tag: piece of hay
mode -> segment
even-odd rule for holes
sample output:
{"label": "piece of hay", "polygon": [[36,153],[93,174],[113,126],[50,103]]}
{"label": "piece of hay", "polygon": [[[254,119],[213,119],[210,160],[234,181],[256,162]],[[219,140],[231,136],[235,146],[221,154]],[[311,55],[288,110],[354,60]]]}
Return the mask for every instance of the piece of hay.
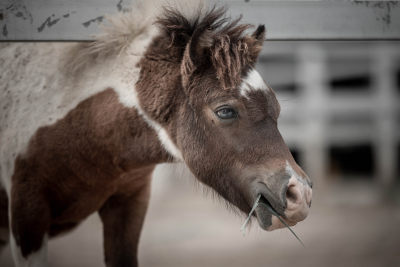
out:
{"label": "piece of hay", "polygon": [[248,216],[243,224],[240,229],[243,235],[245,235],[245,229],[247,225],[250,220],[253,213],[257,207],[261,198],[261,194],[259,194],[255,201],[255,202]]}
{"label": "piece of hay", "polygon": [[263,195],[259,194],[256,199],[252,208],[248,216],[245,221],[241,227],[241,230],[244,236],[245,232],[245,229],[247,225],[250,220],[252,215],[259,204],[265,205],[267,209],[271,212],[271,214],[277,217],[290,231],[302,245],[304,247],[305,247],[304,243],[301,240],[291,228],[281,217],[273,208],[268,201],[264,201],[260,202],[262,196]]}

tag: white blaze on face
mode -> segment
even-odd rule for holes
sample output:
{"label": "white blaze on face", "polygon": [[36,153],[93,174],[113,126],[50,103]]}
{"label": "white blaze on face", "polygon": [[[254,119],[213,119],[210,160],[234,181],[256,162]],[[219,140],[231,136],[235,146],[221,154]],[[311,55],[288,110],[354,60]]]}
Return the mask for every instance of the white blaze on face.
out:
{"label": "white blaze on face", "polygon": [[239,89],[242,96],[246,97],[249,92],[258,90],[265,91],[269,90],[269,88],[264,81],[259,72],[254,69],[251,69],[243,79]]}

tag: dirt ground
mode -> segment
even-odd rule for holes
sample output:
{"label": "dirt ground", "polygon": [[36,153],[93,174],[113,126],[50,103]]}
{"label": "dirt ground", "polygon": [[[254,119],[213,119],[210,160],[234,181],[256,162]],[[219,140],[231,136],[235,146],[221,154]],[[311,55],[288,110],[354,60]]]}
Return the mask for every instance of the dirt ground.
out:
{"label": "dirt ground", "polygon": [[[153,183],[153,193],[140,244],[139,259],[141,267],[188,267],[224,267],[294,266],[298,267],[307,266],[361,266],[365,267],[382,266],[400,266],[400,204],[395,195],[389,198],[373,183],[359,182],[343,183],[320,187],[315,183],[313,203],[310,215],[305,221],[293,228],[306,245],[304,249],[286,228],[272,232],[263,232],[255,222],[248,233],[244,237],[240,231],[240,227],[244,219],[227,210],[221,202],[202,192],[202,188],[194,183],[191,177],[178,178],[175,176],[190,176],[184,171],[163,166],[157,169]],[[103,266],[101,224],[97,215],[93,215],[73,232],[49,242],[49,262],[52,267],[81,266],[86,267]],[[6,248],[0,255],[0,267],[12,267],[10,249]]]}

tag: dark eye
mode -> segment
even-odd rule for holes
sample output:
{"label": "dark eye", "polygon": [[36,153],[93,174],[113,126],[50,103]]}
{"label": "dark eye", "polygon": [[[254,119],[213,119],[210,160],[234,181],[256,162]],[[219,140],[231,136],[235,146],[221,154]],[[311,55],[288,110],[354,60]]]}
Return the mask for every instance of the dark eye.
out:
{"label": "dark eye", "polygon": [[232,119],[236,118],[237,117],[237,113],[233,108],[227,107],[221,107],[215,112],[218,117],[223,120]]}

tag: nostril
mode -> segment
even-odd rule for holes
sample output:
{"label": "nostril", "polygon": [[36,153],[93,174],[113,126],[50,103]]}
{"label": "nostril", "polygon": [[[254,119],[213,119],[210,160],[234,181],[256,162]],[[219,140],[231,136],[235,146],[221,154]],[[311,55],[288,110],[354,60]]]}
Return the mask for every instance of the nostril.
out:
{"label": "nostril", "polygon": [[298,191],[294,185],[290,185],[292,186],[289,186],[286,192],[286,199],[288,203],[296,203],[298,200],[299,196]]}

